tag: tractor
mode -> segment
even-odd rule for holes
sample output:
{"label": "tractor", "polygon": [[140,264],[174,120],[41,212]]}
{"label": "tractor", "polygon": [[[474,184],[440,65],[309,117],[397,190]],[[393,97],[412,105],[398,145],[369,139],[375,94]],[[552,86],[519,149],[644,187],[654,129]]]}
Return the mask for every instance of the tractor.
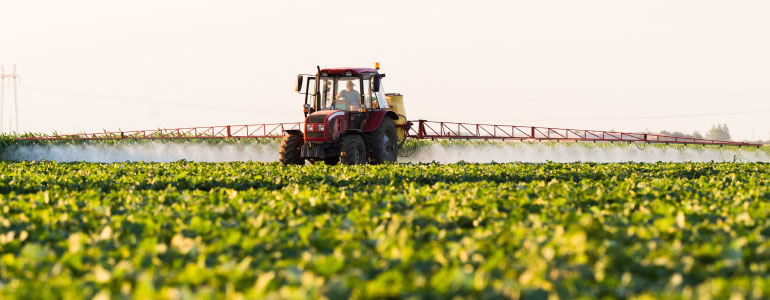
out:
{"label": "tractor", "polygon": [[305,96],[305,103],[303,109],[305,117],[304,126],[304,133],[300,130],[286,130],[281,142],[279,160],[284,165],[303,165],[306,161],[314,164],[321,161],[331,165],[339,163],[350,165],[367,164],[378,164],[396,161],[399,147],[405,138],[408,125],[403,107],[402,96],[398,94],[384,94],[381,83],[385,75],[379,73],[379,62],[373,68],[335,68],[323,69],[317,67],[317,74],[298,74],[295,91]]}

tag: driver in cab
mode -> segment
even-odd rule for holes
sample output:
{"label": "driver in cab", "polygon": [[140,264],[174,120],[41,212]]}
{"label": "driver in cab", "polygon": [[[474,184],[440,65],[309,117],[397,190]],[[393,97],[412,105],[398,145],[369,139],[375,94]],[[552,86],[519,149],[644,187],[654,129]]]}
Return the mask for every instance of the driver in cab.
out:
{"label": "driver in cab", "polygon": [[347,81],[346,85],[346,89],[339,92],[335,98],[335,102],[334,109],[344,110],[348,109],[354,111],[359,109],[360,97],[360,93],[354,89],[355,85],[353,81]]}

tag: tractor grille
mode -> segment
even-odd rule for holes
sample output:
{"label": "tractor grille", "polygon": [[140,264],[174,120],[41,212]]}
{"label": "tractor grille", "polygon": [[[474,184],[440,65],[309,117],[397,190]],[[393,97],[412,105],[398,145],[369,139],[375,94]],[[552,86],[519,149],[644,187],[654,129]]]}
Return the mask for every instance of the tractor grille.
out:
{"label": "tractor grille", "polygon": [[324,123],[325,119],[328,116],[324,115],[312,115],[308,117],[307,122],[308,123]]}
{"label": "tractor grille", "polygon": [[307,132],[306,135],[306,137],[313,138],[323,138],[324,136],[324,132]]}

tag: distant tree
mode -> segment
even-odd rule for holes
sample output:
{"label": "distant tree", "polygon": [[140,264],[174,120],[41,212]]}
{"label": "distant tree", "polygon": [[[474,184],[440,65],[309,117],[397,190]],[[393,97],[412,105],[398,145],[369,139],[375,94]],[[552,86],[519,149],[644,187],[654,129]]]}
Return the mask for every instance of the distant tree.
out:
{"label": "distant tree", "polygon": [[674,131],[668,131],[664,130],[659,133],[662,135],[677,137],[690,138],[695,138],[695,136],[687,134],[682,132]]}
{"label": "distant tree", "polygon": [[708,138],[716,140],[731,140],[729,130],[726,124],[717,124],[712,126],[712,128],[708,131],[707,136]]}
{"label": "distant tree", "polygon": [[692,137],[698,139],[703,139],[703,135],[701,135],[698,131],[694,131],[692,134]]}

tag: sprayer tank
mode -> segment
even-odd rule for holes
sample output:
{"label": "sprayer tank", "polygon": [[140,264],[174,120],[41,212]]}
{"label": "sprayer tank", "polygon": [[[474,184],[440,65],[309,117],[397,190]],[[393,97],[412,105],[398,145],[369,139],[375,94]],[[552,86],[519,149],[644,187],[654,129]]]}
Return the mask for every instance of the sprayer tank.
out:
{"label": "sprayer tank", "polygon": [[[396,93],[389,93],[385,95],[388,105],[399,117],[399,119],[395,121],[395,125],[401,125],[406,124],[407,118],[405,108],[403,101],[403,95]],[[399,140],[403,140],[405,137],[404,127],[401,126],[397,126],[397,135]]]}

